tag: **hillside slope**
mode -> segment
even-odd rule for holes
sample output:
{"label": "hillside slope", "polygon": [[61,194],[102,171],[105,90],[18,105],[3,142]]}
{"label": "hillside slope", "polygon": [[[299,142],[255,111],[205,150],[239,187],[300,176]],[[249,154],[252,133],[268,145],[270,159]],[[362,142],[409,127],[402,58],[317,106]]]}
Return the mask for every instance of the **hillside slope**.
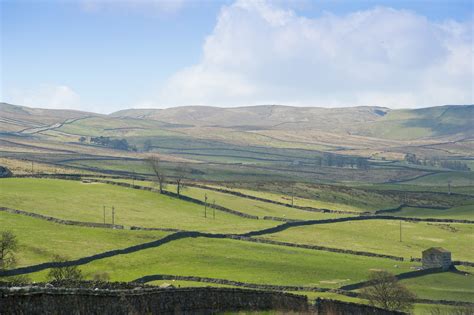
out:
{"label": "hillside slope", "polygon": [[349,124],[367,122],[376,120],[391,110],[386,108],[374,107],[327,108],[311,107],[296,107],[276,105],[263,105],[256,106],[229,108],[224,108],[201,106],[189,106],[164,109],[144,109],[135,109],[120,111],[110,115],[117,117],[129,117],[151,119],[174,123],[186,124],[195,126],[228,127],[252,129],[286,129],[315,128],[328,128],[335,122],[343,124]]}
{"label": "hillside slope", "polygon": [[70,110],[60,110],[50,109],[32,108],[4,103],[0,103],[0,121],[1,125],[0,132],[24,132],[29,130],[33,133],[36,129],[40,130],[49,126],[62,123],[68,120],[72,120],[77,119],[94,116],[100,116],[99,114]]}
{"label": "hillside slope", "polygon": [[222,108],[198,106],[189,106],[166,109],[133,109],[116,112],[110,115],[114,117],[148,119],[177,124],[182,124],[197,127],[218,127],[231,128],[239,130],[258,130],[262,129],[271,130],[315,130],[380,138],[408,140],[420,138],[459,135],[463,137],[472,137],[474,133],[474,105],[450,105],[417,109],[392,110],[387,108],[377,107],[321,108],[278,106],[280,105],[263,105],[257,106],[230,108]]}
{"label": "hillside slope", "polygon": [[417,109],[393,110],[381,107],[357,107],[339,108],[295,107],[276,105],[267,105],[231,108],[226,108],[199,106],[188,106],[165,109],[128,109],[105,115],[69,110],[56,110],[32,108],[0,103],[0,132],[35,133],[51,126],[55,128],[60,124],[90,117],[103,118],[111,123],[115,121],[122,127],[142,125],[138,122],[146,123],[148,128],[176,128],[199,129],[199,133],[214,132],[216,128],[232,131],[266,131],[269,135],[286,133],[294,136],[316,132],[321,135],[328,134],[343,136],[361,136],[379,139],[400,140],[413,140],[433,138],[452,138],[456,140],[474,138],[474,105],[450,105]]}

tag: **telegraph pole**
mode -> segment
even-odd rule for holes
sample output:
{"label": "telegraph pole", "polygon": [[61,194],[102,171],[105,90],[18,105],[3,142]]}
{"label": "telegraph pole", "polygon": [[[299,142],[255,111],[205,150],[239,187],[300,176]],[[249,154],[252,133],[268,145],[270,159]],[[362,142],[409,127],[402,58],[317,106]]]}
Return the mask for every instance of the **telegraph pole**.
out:
{"label": "telegraph pole", "polygon": [[215,200],[213,200],[213,219],[215,219]]}
{"label": "telegraph pole", "polygon": [[449,180],[448,183],[448,195],[451,195],[451,180]]}
{"label": "telegraph pole", "polygon": [[291,207],[295,206],[294,205],[294,183],[292,186],[291,204]]}
{"label": "telegraph pole", "polygon": [[398,241],[402,242],[402,222],[400,219],[400,240]]}
{"label": "telegraph pole", "polygon": [[115,210],[113,205],[112,208],[112,225],[114,229],[115,225],[115,220],[114,215],[115,217]]}
{"label": "telegraph pole", "polygon": [[207,192],[205,195],[205,208],[204,217],[207,218],[207,199],[208,201]]}
{"label": "telegraph pole", "polygon": [[103,222],[105,225],[106,221],[106,213],[105,204],[103,207]]}

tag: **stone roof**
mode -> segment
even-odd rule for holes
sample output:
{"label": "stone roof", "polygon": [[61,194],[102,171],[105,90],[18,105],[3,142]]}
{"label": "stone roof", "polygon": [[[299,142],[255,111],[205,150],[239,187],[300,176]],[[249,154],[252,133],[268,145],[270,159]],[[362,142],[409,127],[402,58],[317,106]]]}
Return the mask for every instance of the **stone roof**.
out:
{"label": "stone roof", "polygon": [[427,249],[422,252],[423,254],[426,253],[449,253],[451,252],[441,247],[432,247],[428,249]]}

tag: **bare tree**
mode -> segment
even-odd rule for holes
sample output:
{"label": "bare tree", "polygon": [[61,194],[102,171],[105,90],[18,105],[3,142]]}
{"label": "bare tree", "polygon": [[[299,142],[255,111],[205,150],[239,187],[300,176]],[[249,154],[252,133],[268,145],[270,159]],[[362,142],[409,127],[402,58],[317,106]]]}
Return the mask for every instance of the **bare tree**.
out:
{"label": "bare tree", "polygon": [[[48,279],[52,281],[79,281],[83,280],[83,276],[81,270],[76,266],[62,266],[58,267],[52,268],[48,274]],[[55,256],[54,261],[58,263],[63,263],[67,261],[67,259],[63,257],[59,256]]]}
{"label": "bare tree", "polygon": [[188,169],[187,165],[182,165],[184,166],[180,166],[176,169],[175,178],[175,182],[177,186],[177,194],[178,198],[180,198],[182,189],[184,189],[185,186],[184,183],[185,176],[188,171]]}
{"label": "bare tree", "polygon": [[165,172],[162,166],[162,162],[158,156],[152,155],[147,160],[152,169],[154,174],[156,178],[156,182],[158,183],[160,191],[160,193],[163,193],[166,185],[165,179],[166,180]]}
{"label": "bare tree", "polygon": [[3,231],[0,236],[0,270],[5,270],[9,268],[14,266],[16,262],[15,255],[16,250],[17,252],[18,246],[18,242],[15,235],[10,231]]}
{"label": "bare tree", "polygon": [[361,292],[363,297],[369,300],[371,305],[387,309],[408,312],[413,308],[413,304],[416,296],[404,286],[398,282],[398,279],[391,273],[384,271],[375,271],[370,274],[368,284]]}

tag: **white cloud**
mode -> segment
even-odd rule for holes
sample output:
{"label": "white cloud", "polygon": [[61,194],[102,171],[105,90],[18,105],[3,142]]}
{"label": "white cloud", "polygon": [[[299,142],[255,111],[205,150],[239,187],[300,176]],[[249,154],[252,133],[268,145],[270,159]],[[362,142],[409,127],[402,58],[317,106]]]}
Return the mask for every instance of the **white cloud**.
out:
{"label": "white cloud", "polygon": [[449,104],[459,104],[474,103],[473,88],[473,56],[472,20],[462,23],[454,21],[435,23],[413,12],[381,7],[340,16],[327,13],[320,17],[311,19],[297,15],[294,11],[280,8],[266,1],[238,1],[221,9],[214,31],[207,37],[203,46],[203,56],[200,62],[174,74],[159,92],[158,103],[172,105],[199,104],[226,106],[276,103],[294,105],[325,106],[379,105],[393,107],[410,107]]}
{"label": "white cloud", "polygon": [[5,100],[9,103],[17,105],[22,105],[30,107],[35,107],[53,109],[71,109],[84,110],[79,95],[69,87],[64,85],[54,85],[44,84],[37,87],[28,89],[20,89],[16,88],[8,91]]}

